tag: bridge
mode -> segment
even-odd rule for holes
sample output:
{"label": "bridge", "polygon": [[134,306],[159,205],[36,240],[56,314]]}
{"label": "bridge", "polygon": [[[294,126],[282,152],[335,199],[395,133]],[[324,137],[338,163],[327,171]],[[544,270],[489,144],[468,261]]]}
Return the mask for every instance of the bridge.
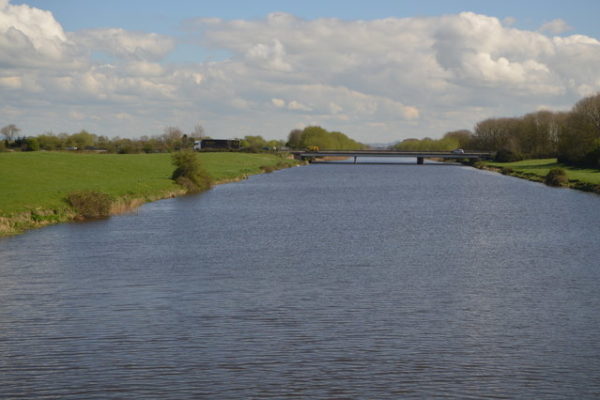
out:
{"label": "bridge", "polygon": [[459,159],[482,160],[491,159],[495,156],[493,152],[475,152],[437,151],[408,151],[386,150],[327,150],[311,151],[307,150],[305,151],[290,151],[296,159],[309,160],[325,157],[353,157],[356,164],[358,157],[408,157],[417,159],[417,164],[423,164],[425,158],[446,159]]}

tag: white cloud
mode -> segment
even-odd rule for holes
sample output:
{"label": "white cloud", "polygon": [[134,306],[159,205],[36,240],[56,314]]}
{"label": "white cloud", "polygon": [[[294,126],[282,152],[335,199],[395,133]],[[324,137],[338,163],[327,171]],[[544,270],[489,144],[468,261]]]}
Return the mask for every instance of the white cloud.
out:
{"label": "white cloud", "polygon": [[[126,67],[129,74],[134,76],[157,77],[163,76],[165,72],[164,68],[161,64],[144,61],[136,61],[129,63]],[[199,81],[203,80],[200,76]]]}
{"label": "white cloud", "polygon": [[560,19],[555,19],[545,23],[539,28],[540,32],[547,32],[553,34],[560,34],[574,29],[568,25],[564,20]]}
{"label": "white cloud", "polygon": [[301,103],[295,100],[292,100],[292,101],[288,103],[288,107],[290,110],[303,111],[311,111],[312,109],[308,106]]}
{"label": "white cloud", "polygon": [[0,4],[0,66],[9,67],[18,66],[49,67],[56,63],[64,63],[72,50],[71,45],[62,27],[54,18],[50,12],[31,7],[27,5],[13,5],[3,0]]}
{"label": "white cloud", "polygon": [[[535,110],[539,104],[554,105],[574,104],[580,97],[600,90],[597,68],[600,63],[600,41],[583,35],[547,36],[544,32],[555,33],[567,26],[556,21],[537,32],[515,29],[512,21],[467,12],[439,17],[392,18],[364,21],[347,21],[329,18],[306,20],[280,12],[255,20],[200,19],[190,22],[189,42],[200,32],[203,46],[232,55],[227,60],[181,65],[168,63],[164,58],[176,47],[176,39],[152,33],[132,32],[117,28],[66,32],[49,12],[0,0],[0,86],[3,96],[0,119],[35,114],[35,118],[10,121],[31,126],[31,135],[48,130],[64,131],[70,128],[60,115],[69,115],[75,103],[80,116],[94,116],[73,122],[96,124],[85,128],[102,134],[123,136],[124,123],[129,137],[160,133],[163,127],[178,124],[187,130],[203,119],[208,135],[230,137],[260,132],[267,137],[283,138],[294,127],[316,123],[332,130],[341,130],[365,142],[395,141],[405,137],[438,136],[449,130],[472,127],[475,122],[485,117],[522,114]],[[97,52],[109,56],[98,59]]]}
{"label": "white cloud", "polygon": [[275,98],[271,99],[271,101],[274,106],[278,108],[282,108],[285,107],[286,103],[285,100],[277,98]]}
{"label": "white cloud", "polygon": [[286,53],[283,44],[277,39],[275,39],[269,44],[258,43],[249,48],[246,53],[246,57],[250,62],[254,62],[261,67],[274,70],[275,71],[291,71],[292,68],[290,64],[285,61]]}
{"label": "white cloud", "polygon": [[75,34],[70,35],[72,41],[76,43],[81,47],[88,50],[104,52],[120,59],[135,60],[143,61],[146,60],[159,60],[166,56],[175,47],[175,41],[171,38],[153,33],[130,32],[119,28],[112,28],[108,29],[100,29],[80,31]]}

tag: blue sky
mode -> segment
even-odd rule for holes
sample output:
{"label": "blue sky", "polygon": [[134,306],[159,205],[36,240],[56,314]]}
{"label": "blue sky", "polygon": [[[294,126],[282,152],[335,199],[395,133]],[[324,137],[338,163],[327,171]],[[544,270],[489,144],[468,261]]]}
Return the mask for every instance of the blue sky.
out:
{"label": "blue sky", "polygon": [[201,123],[213,137],[232,137],[258,133],[269,138],[284,138],[291,129],[313,124],[345,132],[365,142],[390,142],[409,137],[438,137],[448,130],[470,128],[480,119],[498,116],[515,116],[545,108],[564,111],[582,97],[600,91],[600,23],[600,0],[552,1],[301,1],[131,1],[43,0],[17,1],[0,0],[0,90],[5,100],[0,107],[0,125],[16,123],[28,134],[86,129],[110,136],[137,136],[159,134],[166,126],[179,126],[185,131]]}
{"label": "blue sky", "polygon": [[171,1],[157,0],[106,0],[102,1],[86,0],[34,0],[30,1],[14,1],[13,4],[26,4],[51,11],[67,30],[77,30],[95,27],[112,27],[117,26],[128,29],[165,33],[175,33],[185,19],[195,17],[217,17],[227,19],[248,19],[261,18],[270,12],[281,11],[290,13],[302,18],[313,19],[324,17],[347,19],[376,19],[390,17],[436,16],[471,11],[501,18],[512,17],[517,19],[517,26],[524,29],[536,29],[545,22],[559,18],[564,19],[581,34],[599,37],[600,27],[597,20],[600,13],[600,2],[596,0],[531,0],[525,1],[506,0],[502,1],[482,0],[445,0],[427,1],[377,0],[373,1],[353,0],[317,1],[313,0],[297,1],[209,1],[175,0]]}

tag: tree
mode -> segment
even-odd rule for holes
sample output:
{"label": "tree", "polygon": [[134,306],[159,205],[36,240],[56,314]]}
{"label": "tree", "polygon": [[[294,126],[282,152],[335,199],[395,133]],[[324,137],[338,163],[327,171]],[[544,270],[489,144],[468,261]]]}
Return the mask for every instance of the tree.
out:
{"label": "tree", "polygon": [[189,150],[172,153],[171,159],[172,157],[172,163],[176,168],[172,175],[172,179],[186,188],[189,193],[194,193],[209,189],[212,185],[212,178],[202,164],[196,153]]}
{"label": "tree", "polygon": [[204,137],[205,135],[205,130],[201,124],[196,124],[193,129],[189,136],[194,139],[200,139]]}
{"label": "tree", "polygon": [[262,136],[258,135],[256,136],[245,136],[242,142],[242,147],[246,149],[251,152],[258,152],[264,148],[268,147],[267,142]]}
{"label": "tree", "polygon": [[0,133],[2,133],[5,137],[8,142],[12,142],[20,130],[17,126],[13,124],[9,124],[0,129]]}
{"label": "tree", "polygon": [[67,141],[69,146],[77,147],[77,148],[82,150],[86,148],[94,147],[97,137],[97,136],[84,130],[83,130],[78,133],[72,134]]}
{"label": "tree", "polygon": [[302,135],[303,131],[299,129],[293,129],[288,135],[288,137],[287,146],[293,149],[299,149],[301,146]]}
{"label": "tree", "polygon": [[59,150],[63,148],[63,143],[61,139],[52,133],[48,133],[37,136],[37,139],[41,149],[50,151],[55,150]]}
{"label": "tree", "polygon": [[469,148],[472,138],[473,134],[470,130],[462,129],[464,130],[459,130],[447,132],[443,137],[443,139],[452,139],[458,142],[458,146],[456,147],[463,148]]}
{"label": "tree", "polygon": [[563,113],[556,113],[544,110],[525,115],[522,119],[521,134],[519,138],[521,150],[524,155],[529,158],[537,158],[552,157],[556,156],[557,150],[557,146],[558,132],[563,119]]}
{"label": "tree", "polygon": [[300,136],[300,140],[296,148],[306,148],[310,146],[316,146],[323,150],[333,149],[342,150],[351,150],[362,149],[366,146],[358,142],[357,142],[340,132],[330,132],[319,126],[310,126],[305,128]]}
{"label": "tree", "polygon": [[558,155],[559,161],[578,165],[594,167],[600,167],[600,92],[599,94],[582,99],[574,106],[566,120],[562,130],[559,136],[559,144]]}
{"label": "tree", "polygon": [[490,118],[476,124],[473,139],[474,147],[479,150],[486,150],[495,151],[504,150],[516,154],[521,154],[520,144],[518,140],[521,128],[520,120],[517,118]]}
{"label": "tree", "polygon": [[40,150],[40,146],[37,138],[33,137],[30,137],[25,139],[25,145],[24,150],[27,151],[38,151]]}
{"label": "tree", "polygon": [[169,151],[180,150],[182,143],[183,132],[177,127],[170,126],[165,128],[162,138],[166,146]]}

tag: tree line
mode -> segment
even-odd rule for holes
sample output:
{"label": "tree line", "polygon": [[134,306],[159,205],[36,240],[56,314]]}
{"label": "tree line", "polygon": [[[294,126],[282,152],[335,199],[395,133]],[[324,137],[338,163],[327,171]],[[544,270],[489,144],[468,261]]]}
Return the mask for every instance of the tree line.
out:
{"label": "tree line", "polygon": [[292,130],[288,136],[287,147],[294,149],[304,149],[315,146],[322,150],[355,150],[364,149],[366,146],[350,138],[346,135],[340,132],[335,131],[331,132],[319,126],[310,126],[303,129],[304,130],[296,129]]}
{"label": "tree line", "polygon": [[473,131],[463,130],[448,132],[440,139],[407,139],[393,146],[396,150],[452,150],[458,148],[469,150],[496,151],[498,161],[515,161],[536,158],[558,158],[559,162],[576,166],[600,168],[600,93],[582,99],[575,104],[569,112],[540,111],[529,113],[521,117],[489,118],[477,123]]}
{"label": "tree line", "polygon": [[[148,136],[143,136],[139,138],[123,138],[117,137],[111,138],[89,132],[85,130],[72,134],[64,133],[57,134],[47,133],[36,136],[19,136],[20,129],[13,124],[0,128],[0,133],[4,136],[4,140],[0,140],[0,151],[10,150],[21,151],[36,151],[40,150],[53,151],[93,151],[123,154],[146,153],[169,153],[193,148],[194,142],[203,139],[209,139],[201,125],[196,125],[191,132],[185,133],[177,127],[166,127],[162,135]],[[284,140],[267,140],[259,135],[254,136],[246,136],[240,140],[242,148],[249,152],[257,152],[282,148],[286,145]]]}
{"label": "tree line", "polygon": [[[25,151],[36,151],[40,150],[53,151],[75,150],[80,151],[97,151],[122,154],[141,153],[158,153],[173,152],[192,148],[196,140],[209,139],[201,125],[196,125],[192,132],[185,133],[177,127],[167,127],[161,135],[132,138],[109,137],[95,134],[84,130],[73,134],[63,133],[57,134],[47,133],[36,136],[19,136],[20,129],[13,124],[0,128],[0,132],[4,137],[4,141],[0,140],[0,151],[10,150]],[[290,132],[287,140],[268,140],[259,135],[249,135],[240,140],[242,151],[257,152],[287,149],[304,149],[311,146],[315,146],[321,149],[342,149],[349,150],[364,149],[366,146],[337,131],[330,131],[318,126],[310,126],[303,129],[295,129]]]}
{"label": "tree line", "polygon": [[111,138],[89,132],[85,130],[72,134],[64,133],[57,134],[51,133],[46,133],[36,136],[22,137],[18,136],[19,128],[12,124],[4,127],[0,130],[6,140],[0,142],[4,149],[9,149],[27,151],[36,151],[40,150],[53,151],[67,150],[96,151],[125,154],[130,153],[147,153],[170,152],[192,147],[194,141],[204,137],[204,131],[200,124],[196,126],[193,131],[187,134],[176,127],[166,127],[163,134],[154,136],[143,136],[136,139],[115,137]]}

